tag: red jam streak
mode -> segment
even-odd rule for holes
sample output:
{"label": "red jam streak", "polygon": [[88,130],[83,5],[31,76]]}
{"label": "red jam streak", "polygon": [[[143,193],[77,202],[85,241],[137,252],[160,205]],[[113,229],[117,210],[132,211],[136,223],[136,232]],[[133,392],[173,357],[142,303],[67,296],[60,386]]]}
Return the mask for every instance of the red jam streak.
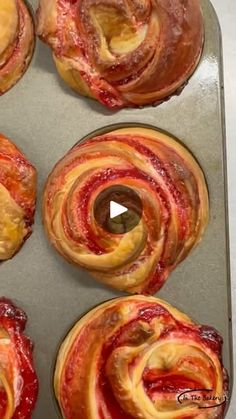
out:
{"label": "red jam streak", "polygon": [[202,387],[201,383],[184,376],[172,373],[167,373],[164,371],[154,370],[149,370],[147,369],[144,373],[143,378],[144,386],[147,393],[150,398],[154,400],[161,393],[170,393],[179,394],[182,392],[187,391],[193,389],[198,389]]}
{"label": "red jam streak", "polygon": [[[31,419],[38,395],[38,380],[34,369],[32,353],[33,347],[32,343],[28,337],[23,334],[27,320],[27,317],[23,310],[16,307],[10,300],[4,298],[0,298],[0,327],[6,331],[9,336],[17,358],[18,365],[23,384],[21,390],[20,399],[13,416],[12,419]],[[0,417],[4,417],[3,412],[6,412],[7,400],[5,391],[0,388]]]}

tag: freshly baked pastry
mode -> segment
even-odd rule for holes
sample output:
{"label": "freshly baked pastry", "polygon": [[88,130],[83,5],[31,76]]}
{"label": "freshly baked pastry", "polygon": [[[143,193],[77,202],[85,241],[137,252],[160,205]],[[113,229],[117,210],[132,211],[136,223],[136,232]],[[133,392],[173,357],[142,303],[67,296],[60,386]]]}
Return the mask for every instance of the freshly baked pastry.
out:
{"label": "freshly baked pastry", "polygon": [[33,363],[32,353],[33,345],[29,338],[24,335],[25,326],[27,319],[26,315],[22,310],[18,308],[10,301],[2,297],[0,300],[0,415],[1,419],[31,419],[37,398],[38,392],[38,382]]}
{"label": "freshly baked pastry", "polygon": [[[169,136],[155,130],[140,128],[119,129],[86,141],[75,146],[55,167],[49,177],[45,188],[43,208],[45,229],[50,240],[57,250],[69,261],[90,271],[96,279],[115,288],[133,293],[155,293],[164,283],[168,275],[189,253],[192,248],[198,244],[202,237],[208,221],[208,195],[204,176],[198,164],[186,148]],[[143,205],[142,217],[138,225],[132,230],[125,234],[116,235],[104,230],[96,221],[94,215],[94,204],[101,192],[115,185],[122,185],[130,187],[139,195]]]}
{"label": "freshly baked pastry", "polygon": [[22,76],[27,69],[31,60],[33,54],[35,41],[33,20],[30,12],[24,0],[0,0],[0,95],[9,90]]}
{"label": "freshly baked pastry", "polygon": [[[81,318],[69,333],[61,346],[57,359],[54,380],[55,395],[59,403],[63,418],[68,419],[133,419],[204,419],[223,418],[226,404],[228,385],[228,377],[221,360],[222,339],[214,329],[193,323],[188,317],[164,301],[152,297],[135,296],[116,299],[100,305]],[[204,400],[206,395],[216,396],[217,400]],[[191,395],[200,398],[196,400],[191,400]],[[222,406],[214,407],[222,401]],[[184,401],[184,393],[188,399]]]}
{"label": "freshly baked pastry", "polygon": [[59,73],[67,84],[81,94],[93,98],[110,108],[132,107],[158,103],[180,90],[195,70],[201,55],[204,37],[203,19],[199,0],[132,0],[122,0],[118,1],[110,0],[40,0],[38,14],[37,32],[41,39],[52,48],[55,62]]}
{"label": "freshly baked pastry", "polygon": [[36,201],[36,170],[16,146],[7,138],[0,134],[0,261],[6,260],[10,258],[19,250],[23,243],[31,235],[31,225],[33,224]]}

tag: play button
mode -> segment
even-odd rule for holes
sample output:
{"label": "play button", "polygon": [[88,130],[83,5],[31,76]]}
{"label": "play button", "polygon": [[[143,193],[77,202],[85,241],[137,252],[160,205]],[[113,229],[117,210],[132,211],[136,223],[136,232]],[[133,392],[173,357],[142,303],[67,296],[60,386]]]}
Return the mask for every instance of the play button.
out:
{"label": "play button", "polygon": [[124,206],[117,203],[113,201],[111,201],[110,204],[110,218],[112,219],[122,214],[123,214],[128,211],[128,208],[124,207]]}
{"label": "play button", "polygon": [[115,185],[103,190],[98,196],[94,205],[94,216],[97,223],[105,230],[113,234],[123,234],[129,232],[138,225],[142,216],[142,202],[138,194],[131,188],[121,185]]}

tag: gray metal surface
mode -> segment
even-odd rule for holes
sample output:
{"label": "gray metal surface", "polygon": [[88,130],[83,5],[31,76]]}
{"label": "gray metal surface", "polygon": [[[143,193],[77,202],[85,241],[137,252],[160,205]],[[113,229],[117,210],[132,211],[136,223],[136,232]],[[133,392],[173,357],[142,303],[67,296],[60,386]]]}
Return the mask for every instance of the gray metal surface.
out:
{"label": "gray metal surface", "polygon": [[[58,415],[53,398],[52,385],[52,373],[59,342],[73,323],[86,311],[106,300],[122,294],[99,284],[83,271],[68,264],[51,248],[45,237],[41,220],[41,199],[43,186],[48,174],[54,165],[78,139],[82,138],[92,131],[111,124],[137,122],[152,125],[172,133],[190,148],[200,163],[206,175],[210,194],[211,215],[210,224],[202,242],[174,272],[158,295],[171,303],[200,323],[212,325],[221,333],[224,339],[224,362],[232,378],[231,349],[231,318],[228,249],[226,213],[226,200],[223,102],[222,98],[223,92],[220,31],[215,14],[208,0],[202,0],[206,30],[206,38],[204,52],[199,66],[187,86],[179,97],[174,97],[157,108],[147,107],[141,110],[128,109],[117,112],[111,112],[92,100],[85,99],[73,93],[57,76],[50,51],[45,45],[38,41],[32,64],[25,76],[10,92],[0,98],[0,130],[18,144],[37,168],[39,177],[38,188],[38,205],[33,234],[19,253],[12,260],[0,265],[0,294],[11,298],[26,310],[29,318],[27,331],[35,343],[35,360],[40,382],[40,393],[33,419],[56,419]],[[32,0],[31,4],[36,8],[37,0]]]}

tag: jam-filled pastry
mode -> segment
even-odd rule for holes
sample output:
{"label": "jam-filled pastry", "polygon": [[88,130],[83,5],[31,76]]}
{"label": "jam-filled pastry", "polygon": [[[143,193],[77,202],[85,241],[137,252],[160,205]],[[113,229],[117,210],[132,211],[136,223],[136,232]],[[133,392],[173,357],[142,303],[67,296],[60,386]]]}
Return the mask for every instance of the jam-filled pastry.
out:
{"label": "jam-filled pastry", "polygon": [[[188,317],[167,303],[153,297],[133,296],[112,300],[97,307],[80,319],[69,333],[62,344],[58,354],[54,378],[55,395],[59,403],[63,418],[68,419],[207,419],[224,418],[228,389],[228,375],[222,364],[222,339],[213,328],[196,324]],[[210,395],[212,400],[206,401],[205,395]],[[196,400],[191,401],[191,396],[196,396]],[[188,399],[184,401],[184,393]],[[221,403],[219,407],[214,406]]]}
{"label": "jam-filled pastry", "polygon": [[195,70],[201,55],[204,37],[203,17],[199,0],[121,0],[117,1],[111,0],[40,0],[37,18],[37,32],[41,39],[51,47],[58,72],[67,84],[82,95],[94,98],[109,108],[133,107],[151,104],[157,104],[180,90]]}
{"label": "jam-filled pastry", "polygon": [[24,335],[24,331],[27,319],[26,315],[22,310],[18,308],[9,300],[2,298],[0,300],[0,419],[31,419],[37,398],[38,392],[38,382],[33,363],[32,351],[33,347],[32,343],[28,337]]}
{"label": "jam-filled pastry", "polygon": [[[48,237],[59,253],[69,261],[90,271],[93,276],[100,281],[115,288],[133,293],[142,293],[153,294],[162,286],[168,275],[189,253],[192,248],[198,244],[201,239],[207,224],[209,210],[207,189],[203,173],[195,160],[185,147],[169,136],[155,130],[140,128],[123,128],[101,135],[78,144],[67,153],[54,168],[48,179],[44,194],[44,223]],[[102,192],[116,185],[122,185],[130,188],[139,195],[143,208],[142,215],[138,224],[130,231],[121,235],[110,233],[97,223],[94,214],[95,204]]]}
{"label": "jam-filled pastry", "polygon": [[33,223],[36,201],[36,170],[17,147],[7,138],[0,134],[0,261],[10,259],[20,248],[24,242],[30,235],[32,231],[31,227]]}
{"label": "jam-filled pastry", "polygon": [[4,93],[14,86],[28,68],[33,54],[35,42],[34,25],[31,14],[24,0],[0,0],[0,95]]}

